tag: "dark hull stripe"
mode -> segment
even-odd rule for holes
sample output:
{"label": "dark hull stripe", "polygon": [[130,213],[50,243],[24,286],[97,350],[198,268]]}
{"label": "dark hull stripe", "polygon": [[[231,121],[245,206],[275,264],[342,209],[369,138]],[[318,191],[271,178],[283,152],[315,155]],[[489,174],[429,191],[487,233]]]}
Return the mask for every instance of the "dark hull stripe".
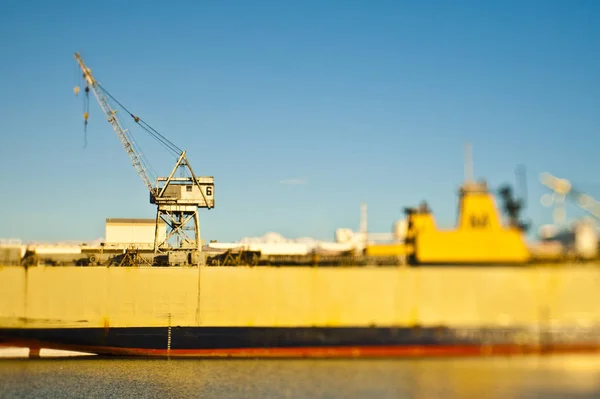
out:
{"label": "dark hull stripe", "polygon": [[182,356],[221,357],[393,357],[416,356],[445,356],[563,352],[600,351],[600,328],[582,330],[577,328],[534,332],[526,328],[501,329],[495,328],[462,329],[440,328],[377,328],[373,327],[341,328],[284,328],[250,327],[158,327],[154,328],[76,328],[54,329],[0,329],[0,341],[5,345],[69,350],[108,355],[177,357]]}

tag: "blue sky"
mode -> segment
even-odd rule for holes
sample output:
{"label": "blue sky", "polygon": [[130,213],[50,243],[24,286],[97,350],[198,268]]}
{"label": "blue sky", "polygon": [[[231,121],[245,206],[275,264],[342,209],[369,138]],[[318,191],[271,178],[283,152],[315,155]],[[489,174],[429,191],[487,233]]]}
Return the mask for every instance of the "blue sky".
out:
{"label": "blue sky", "polygon": [[[86,149],[84,143],[82,98],[72,94],[78,75],[72,53],[79,51],[100,82],[125,105],[186,151],[197,174],[215,176],[216,209],[200,212],[204,239],[231,240],[277,231],[289,237],[309,236],[333,240],[335,227],[358,228],[360,202],[368,202],[370,231],[387,232],[405,207],[427,199],[441,226],[451,227],[456,219],[457,189],[463,178],[463,145],[472,141],[476,177],[485,177],[493,188],[515,180],[514,169],[519,163],[527,166],[529,194],[528,216],[536,225],[551,222],[551,212],[538,203],[545,190],[537,181],[543,170],[568,178],[594,196],[600,197],[600,179],[597,175],[600,119],[600,26],[600,3],[593,1],[247,1],[99,2],[28,2],[6,0],[0,3],[0,135],[0,182],[2,189],[0,236],[33,240],[94,239],[103,235],[105,217],[155,217],[146,189],[96,102],[91,102]],[[160,174],[168,174],[175,160],[129,123],[145,154]],[[305,184],[281,184],[288,179],[304,180]],[[571,206],[570,217],[580,214]]]}

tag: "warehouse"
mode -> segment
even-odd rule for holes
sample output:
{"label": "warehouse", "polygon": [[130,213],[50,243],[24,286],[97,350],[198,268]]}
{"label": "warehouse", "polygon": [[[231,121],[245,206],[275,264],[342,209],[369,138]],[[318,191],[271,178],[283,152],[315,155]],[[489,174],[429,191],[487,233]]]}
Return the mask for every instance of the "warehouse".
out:
{"label": "warehouse", "polygon": [[[112,247],[123,247],[134,246],[141,249],[148,248],[153,248],[155,235],[156,219],[115,218],[107,218],[105,226],[105,245]],[[166,233],[166,226],[163,221],[159,226],[158,232],[160,240],[164,240]]]}

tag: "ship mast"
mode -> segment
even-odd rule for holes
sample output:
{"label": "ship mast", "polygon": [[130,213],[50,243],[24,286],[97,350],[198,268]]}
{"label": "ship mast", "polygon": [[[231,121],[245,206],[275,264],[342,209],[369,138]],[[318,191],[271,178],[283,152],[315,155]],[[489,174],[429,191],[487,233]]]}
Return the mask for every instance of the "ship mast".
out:
{"label": "ship mast", "polygon": [[465,183],[469,184],[474,182],[473,164],[472,157],[472,146],[470,142],[466,144],[465,145],[465,162],[464,169],[465,179]]}

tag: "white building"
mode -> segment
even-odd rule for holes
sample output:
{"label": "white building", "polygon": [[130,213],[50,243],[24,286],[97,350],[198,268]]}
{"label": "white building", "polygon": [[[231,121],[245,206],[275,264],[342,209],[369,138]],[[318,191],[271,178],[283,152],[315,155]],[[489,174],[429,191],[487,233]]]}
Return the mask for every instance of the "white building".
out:
{"label": "white building", "polygon": [[[156,219],[112,218],[107,218],[105,228],[105,244],[110,247],[122,247],[135,246],[139,248],[153,248],[155,237],[155,233]],[[163,240],[166,235],[166,226],[163,221],[159,226],[159,240]]]}

